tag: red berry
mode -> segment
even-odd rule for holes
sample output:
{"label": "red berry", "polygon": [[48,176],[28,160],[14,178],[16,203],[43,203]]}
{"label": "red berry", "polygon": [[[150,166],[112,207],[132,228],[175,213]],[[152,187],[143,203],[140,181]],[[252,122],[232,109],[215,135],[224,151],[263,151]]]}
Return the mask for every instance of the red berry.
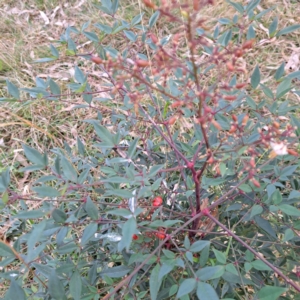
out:
{"label": "red berry", "polygon": [[134,240],[138,240],[139,239],[138,235],[134,234],[133,233],[132,239]]}
{"label": "red berry", "polygon": [[154,198],[152,202],[152,205],[156,207],[161,206],[163,202],[163,199],[159,196],[158,196]]}
{"label": "red berry", "polygon": [[166,235],[163,231],[159,230],[161,231],[155,233],[156,237],[161,240],[165,239]]}

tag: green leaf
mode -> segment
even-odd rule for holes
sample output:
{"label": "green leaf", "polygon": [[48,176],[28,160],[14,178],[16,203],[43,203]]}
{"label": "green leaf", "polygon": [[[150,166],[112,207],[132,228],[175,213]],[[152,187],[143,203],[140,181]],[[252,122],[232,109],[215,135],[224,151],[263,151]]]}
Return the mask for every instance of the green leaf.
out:
{"label": "green leaf", "polygon": [[111,8],[113,16],[115,13],[116,13],[119,6],[119,0],[112,0],[112,4]]}
{"label": "green leaf", "polygon": [[150,17],[149,22],[149,28],[153,27],[157,21],[159,17],[160,13],[161,12],[157,11]]}
{"label": "green leaf", "polygon": [[183,223],[183,221],[179,220],[166,220],[165,222],[164,220],[162,227],[170,227],[178,223]]}
{"label": "green leaf", "polygon": [[272,195],[272,202],[276,205],[280,204],[282,201],[282,195],[280,191],[278,190],[276,190]]}
{"label": "green leaf", "polygon": [[167,264],[162,264],[161,268],[160,269],[158,277],[158,281],[161,281],[162,278],[174,269],[176,262],[174,259],[174,263],[170,264],[169,263]]}
{"label": "green leaf", "polygon": [[169,291],[169,297],[173,296],[177,291],[178,290],[178,286],[179,285],[175,284],[173,285],[172,285]]}
{"label": "green leaf", "polygon": [[9,289],[5,297],[6,299],[10,299],[25,300],[27,299],[26,295],[22,287],[20,287],[18,283],[13,279],[12,278]]}
{"label": "green leaf", "polygon": [[264,219],[259,216],[255,216],[254,219],[258,226],[260,227],[269,234],[276,239],[277,239],[277,237],[276,233],[272,227],[269,221],[268,221]]}
{"label": "green leaf", "polygon": [[239,12],[242,14],[244,13],[244,8],[242,4],[235,2],[229,1],[231,0],[226,0],[226,2],[230,4],[232,6]]}
{"label": "green leaf", "polygon": [[213,251],[217,260],[222,264],[226,264],[226,255],[222,252],[219,251],[215,249],[213,249]]}
{"label": "green leaf", "polygon": [[300,79],[300,71],[297,71],[293,72],[287,75],[288,78],[293,79],[295,78]]}
{"label": "green leaf", "polygon": [[94,24],[94,26],[98,28],[102,31],[107,34],[110,34],[112,32],[112,28],[109,26],[104,24],[98,23]]}
{"label": "green leaf", "polygon": [[255,38],[256,34],[254,29],[252,25],[250,25],[247,32],[247,40],[250,40]]}
{"label": "green leaf", "polygon": [[269,27],[269,36],[272,38],[275,34],[278,24],[278,17],[276,16],[273,20]]}
{"label": "green leaf", "polygon": [[276,299],[281,295],[289,289],[280,287],[273,286],[266,286],[262,288],[261,289],[257,295],[259,299],[260,300],[272,300]]}
{"label": "green leaf", "polygon": [[32,62],[36,63],[40,63],[49,62],[53,61],[57,59],[57,57],[47,57],[45,58],[38,59]]}
{"label": "green leaf", "polygon": [[[106,14],[110,15],[112,14],[111,7],[111,1],[107,2],[108,3],[104,3],[104,1],[101,1],[102,5],[97,5],[95,4],[93,5],[102,11]],[[107,6],[105,5],[110,4]]]}
{"label": "green leaf", "polygon": [[18,99],[20,98],[20,95],[18,87],[12,83],[7,79],[6,82],[8,90],[8,93],[15,98]]}
{"label": "green leaf", "polygon": [[263,270],[267,271],[271,271],[272,269],[263,262],[260,260],[254,260],[256,261],[252,261],[251,264],[256,270],[265,271]]}
{"label": "green leaf", "polygon": [[283,205],[279,205],[280,210],[284,213],[290,216],[293,216],[300,217],[300,209],[299,211],[296,207],[286,204],[281,204]]}
{"label": "green leaf", "polygon": [[86,77],[83,72],[82,72],[78,66],[75,66],[75,70],[74,77],[77,82],[81,84],[84,84],[86,81]]}
{"label": "green leaf", "polygon": [[287,167],[286,167],[282,170],[280,172],[280,178],[281,176],[284,180],[285,179],[284,177],[290,176],[294,174],[298,167],[298,165],[292,165]]}
{"label": "green leaf", "polygon": [[260,71],[258,65],[257,65],[254,70],[251,76],[251,85],[254,89],[257,88],[258,84],[259,86],[260,80]]}
{"label": "green leaf", "polygon": [[2,193],[9,187],[10,181],[10,173],[9,169],[7,169],[1,173],[0,176],[0,193]]}
{"label": "green leaf", "polygon": [[274,7],[272,7],[267,9],[266,9],[262,11],[258,14],[256,15],[254,19],[257,20],[259,19],[266,14],[274,9]]}
{"label": "green leaf", "polygon": [[240,275],[239,274],[236,269],[236,267],[232,264],[234,263],[230,263],[226,265],[225,270],[236,275]]}
{"label": "green leaf", "polygon": [[56,47],[54,47],[51,43],[50,46],[50,50],[53,56],[57,58],[59,57],[59,53]]}
{"label": "green leaf", "polygon": [[52,213],[52,217],[56,223],[63,223],[65,222],[67,218],[67,214],[61,210],[59,209],[54,209]]}
{"label": "green leaf", "polygon": [[300,191],[294,190],[292,190],[289,195],[288,200],[295,199],[300,199]]}
{"label": "green leaf", "polygon": [[199,278],[201,281],[205,281],[221,277],[224,273],[225,271],[225,267],[223,266],[217,265],[219,266],[206,267],[201,269],[196,272],[196,274]]}
{"label": "green leaf", "polygon": [[75,243],[71,242],[72,243],[67,243],[62,246],[61,246],[57,249],[57,253],[61,254],[62,255],[72,253],[74,251],[79,250],[77,245]]}
{"label": "green leaf", "polygon": [[292,80],[289,78],[287,78],[283,80],[278,86],[276,92],[276,98],[278,99],[282,97],[288,92],[291,90],[291,84]]}
{"label": "green leaf", "polygon": [[284,234],[283,239],[282,241],[285,242],[290,240],[294,238],[294,233],[292,229],[288,228],[288,230],[287,228]]}
{"label": "green leaf", "polygon": [[[85,147],[83,143],[80,139],[81,138],[77,137],[77,148],[80,155],[84,156],[85,154]],[[86,169],[90,170],[89,168]]]}
{"label": "green leaf", "polygon": [[43,186],[39,187],[33,187],[32,190],[37,193],[39,197],[47,197],[52,198],[60,196],[60,193],[55,189],[51,187],[47,186]]}
{"label": "green leaf", "polygon": [[15,256],[14,253],[9,246],[8,246],[3,242],[0,240],[0,257],[8,257]]}
{"label": "green leaf", "polygon": [[230,19],[226,18],[221,18],[217,20],[219,21],[218,22],[223,25],[228,25],[232,23],[232,21]]}
{"label": "green leaf", "polygon": [[278,37],[282,35],[290,33],[300,28],[300,24],[296,24],[296,25],[289,26],[279,31],[276,35]]}
{"label": "green leaf", "polygon": [[156,265],[151,272],[149,283],[150,287],[150,293],[151,299],[156,300],[158,292],[160,288],[162,281],[162,280],[157,279],[159,278],[160,266],[161,265],[157,264]]}
{"label": "green leaf", "polygon": [[65,290],[62,282],[58,277],[55,270],[53,269],[49,278],[48,285],[49,292],[52,298],[53,298],[56,300],[65,300],[67,299],[65,295]]}
{"label": "green leaf", "polygon": [[89,32],[83,31],[83,34],[90,40],[97,43],[99,42],[98,36],[93,32]]}
{"label": "green leaf", "polygon": [[61,90],[59,85],[52,79],[49,80],[49,85],[51,93],[54,95],[59,96],[61,94]]}
{"label": "green leaf", "polygon": [[29,161],[35,164],[43,167],[47,166],[47,162],[48,163],[45,153],[44,155],[40,154],[37,150],[23,144],[22,146],[24,151],[25,155]]}
{"label": "green leaf", "polygon": [[132,192],[125,189],[115,189],[111,190],[107,190],[105,194],[105,196],[109,196],[111,195],[118,196],[124,198],[131,198],[133,196]]}
{"label": "green leaf", "polygon": [[252,192],[252,189],[250,185],[246,184],[243,184],[239,186],[239,189],[247,193]]}
{"label": "green leaf", "polygon": [[89,195],[87,198],[87,200],[85,204],[85,209],[89,217],[91,217],[91,219],[96,220],[98,219],[98,209],[91,199]]}
{"label": "green leaf", "polygon": [[77,47],[74,41],[72,40],[74,39],[69,38],[67,42],[68,42],[68,48],[66,52],[66,55],[73,56],[76,54],[77,48]]}
{"label": "green leaf", "polygon": [[253,282],[247,278],[244,278],[246,277],[240,275],[236,275],[230,272],[225,271],[225,272],[222,277],[226,282],[230,283],[234,283],[245,284],[243,285],[248,284],[253,285]]}
{"label": "green leaf", "polygon": [[244,267],[247,274],[252,268],[252,267],[251,263],[247,262],[245,262]]}
{"label": "green leaf", "polygon": [[127,217],[132,215],[131,211],[130,211],[126,209],[121,209],[122,208],[118,209],[112,210],[106,212],[106,214],[118,215],[119,216]]}
{"label": "green leaf", "polygon": [[62,169],[64,175],[68,180],[76,183],[77,181],[77,172],[76,170],[70,162],[64,156],[60,156],[61,160],[60,161]]}
{"label": "green leaf", "polygon": [[204,248],[201,253],[200,258],[200,265],[201,267],[205,266],[208,260],[210,252],[210,247],[208,246]]}
{"label": "green leaf", "polygon": [[260,84],[260,86],[262,89],[265,95],[269,98],[273,99],[274,97],[272,90],[268,87],[262,84]]}
{"label": "green leaf", "polygon": [[185,235],[184,243],[184,247],[187,249],[191,248],[190,247],[190,240],[187,235],[186,237]]}
{"label": "green leaf", "polygon": [[277,81],[284,75],[285,69],[285,63],[284,61],[276,71],[274,77]]}
{"label": "green leaf", "polygon": [[221,44],[225,47],[227,46],[232,37],[232,30],[228,30],[228,31],[224,33],[224,38]]}
{"label": "green leaf", "polygon": [[45,88],[39,87],[36,87],[32,88],[21,88],[21,90],[31,94],[32,95],[38,96],[39,95],[46,96],[50,96],[50,94]]}
{"label": "green leaf", "polygon": [[93,125],[97,135],[100,137],[101,141],[105,142],[108,146],[112,147],[114,146],[113,137],[113,136],[104,126],[100,125],[98,121],[94,120],[88,120],[84,121],[87,122]]}
{"label": "green leaf", "polygon": [[[102,180],[103,183],[107,182],[110,183],[123,183],[121,184],[127,183],[131,183],[132,181],[133,180],[122,177],[110,177],[107,179]],[[125,161],[127,161],[126,159]]]}
{"label": "green leaf", "polygon": [[194,258],[192,252],[188,251],[186,251],[185,255],[188,260],[192,263],[194,262]]}
{"label": "green leaf", "polygon": [[131,25],[134,26],[141,22],[142,18],[144,14],[145,13],[140,13],[142,14],[139,14],[132,19],[131,21]]}
{"label": "green leaf", "polygon": [[177,294],[177,298],[179,298],[183,296],[188,294],[193,291],[196,286],[197,281],[196,280],[195,278],[188,278],[190,279],[185,279],[180,285]]}
{"label": "green leaf", "polygon": [[36,165],[33,165],[19,169],[22,171],[20,172],[29,172],[27,171],[32,172],[37,170],[41,170],[44,169],[44,166]]}
{"label": "green leaf", "polygon": [[84,230],[81,240],[81,246],[85,245],[91,238],[93,238],[98,228],[98,225],[95,223],[90,223],[89,226],[88,224]]}
{"label": "green leaf", "polygon": [[263,211],[263,207],[259,205],[254,205],[251,210],[250,219],[251,219],[255,216],[261,214]]}
{"label": "green leaf", "polygon": [[39,240],[43,233],[45,229],[46,225],[46,221],[45,220],[35,225],[32,231],[29,236],[28,241],[27,239],[27,244],[29,256],[30,256],[30,252],[34,249],[37,242],[39,242]]}
{"label": "green leaf", "polygon": [[250,262],[255,258],[253,257],[255,257],[253,253],[248,250],[246,250],[245,255],[245,259]]}
{"label": "green leaf", "polygon": [[70,293],[74,300],[80,300],[81,298],[82,286],[82,282],[80,274],[78,271],[79,270],[75,270],[71,277],[69,285],[70,291]]}
{"label": "green leaf", "polygon": [[132,141],[130,145],[128,150],[127,157],[130,159],[132,159],[136,151],[137,144],[139,140],[139,138],[135,138],[137,139],[134,139],[134,141]]}
{"label": "green leaf", "polygon": [[210,284],[202,282],[198,282],[197,285],[197,296],[199,300],[219,300],[219,298],[216,292]]}
{"label": "green leaf", "polygon": [[191,245],[190,249],[188,249],[192,252],[199,252],[204,248],[210,245],[210,241],[206,241],[204,240],[202,241],[197,241]]}
{"label": "green leaf", "polygon": [[43,217],[43,216],[47,213],[40,210],[33,210],[31,211],[22,211],[18,213],[18,214],[14,216],[14,218],[23,219],[35,219]]}
{"label": "green leaf", "polygon": [[258,4],[259,4],[261,0],[253,0],[255,1],[250,1],[247,6],[246,9],[247,13],[248,13],[256,8]]}
{"label": "green leaf", "polygon": [[256,109],[257,104],[256,103],[251,97],[247,96],[246,99],[247,104],[253,109]]}
{"label": "green leaf", "polygon": [[171,259],[175,259],[175,257],[176,257],[174,252],[164,249],[162,249],[163,252],[166,257]]}
{"label": "green leaf", "polygon": [[153,178],[160,170],[164,168],[164,165],[155,165],[150,168],[152,169],[150,169],[148,174],[149,178]]}
{"label": "green leaf", "polygon": [[132,271],[132,268],[126,266],[122,266],[123,265],[119,266],[113,267],[100,272],[99,275],[102,276],[106,275],[107,276],[111,278],[118,278],[122,277],[126,275],[131,271]]}
{"label": "green leaf", "polygon": [[125,30],[123,31],[125,35],[131,42],[135,42],[137,40],[137,36],[133,31],[129,31]]}
{"label": "green leaf", "polygon": [[136,218],[132,217],[126,221],[122,228],[122,235],[123,235],[122,239],[119,243],[118,247],[119,251],[123,250],[125,247],[127,251],[128,251],[132,241],[132,237],[134,233],[135,234],[137,228],[137,224],[135,219]]}

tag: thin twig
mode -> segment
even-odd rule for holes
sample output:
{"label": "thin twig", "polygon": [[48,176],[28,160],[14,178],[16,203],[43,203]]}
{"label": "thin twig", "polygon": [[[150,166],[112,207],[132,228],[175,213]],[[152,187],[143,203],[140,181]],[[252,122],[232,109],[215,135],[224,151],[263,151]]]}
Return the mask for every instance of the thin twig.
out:
{"label": "thin twig", "polygon": [[265,259],[261,254],[256,251],[239,237],[230,230],[225,226],[217,219],[209,213],[206,212],[206,216],[209,218],[219,226],[231,236],[235,239],[242,245],[246,248],[258,258],[262,261],[268,266],[277,274],[281,277],[289,284],[293,287],[299,292],[300,292],[300,287],[289,278],[285,275],[277,268],[272,264]]}

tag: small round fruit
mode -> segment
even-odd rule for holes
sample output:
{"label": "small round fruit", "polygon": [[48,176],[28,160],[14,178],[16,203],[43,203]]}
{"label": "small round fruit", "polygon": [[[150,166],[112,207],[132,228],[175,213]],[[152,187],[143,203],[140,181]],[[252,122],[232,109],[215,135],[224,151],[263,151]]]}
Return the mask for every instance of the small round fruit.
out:
{"label": "small round fruit", "polygon": [[162,232],[159,232],[155,233],[156,237],[161,240],[164,240],[166,236],[166,234]]}
{"label": "small round fruit", "polygon": [[157,207],[162,205],[163,201],[163,199],[159,196],[158,196],[154,198],[152,202],[153,206]]}
{"label": "small round fruit", "polygon": [[138,240],[139,239],[138,235],[134,234],[133,233],[132,239],[134,240]]}

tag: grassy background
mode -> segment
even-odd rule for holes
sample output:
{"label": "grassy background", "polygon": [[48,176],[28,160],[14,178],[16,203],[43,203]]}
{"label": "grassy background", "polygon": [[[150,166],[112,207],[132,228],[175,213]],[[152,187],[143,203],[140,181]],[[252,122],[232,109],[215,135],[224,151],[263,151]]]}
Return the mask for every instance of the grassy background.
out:
{"label": "grassy background", "polygon": [[[44,79],[50,76],[63,88],[71,81],[74,65],[80,64],[83,71],[90,72],[93,85],[99,88],[103,81],[103,75],[93,68],[92,64],[79,58],[70,57],[63,57],[52,63],[36,64],[32,62],[36,59],[49,56],[49,45],[58,39],[68,25],[81,28],[82,24],[88,21],[92,24],[97,22],[112,24],[114,20],[97,9],[93,5],[96,1],[85,0],[73,1],[41,0],[15,1],[7,0],[0,0],[0,98],[8,96],[5,79],[8,79],[19,87],[28,87],[35,86],[35,78],[38,76]],[[19,173],[18,169],[28,164],[24,156],[21,144],[25,143],[41,151],[55,147],[61,147],[65,141],[72,147],[76,144],[77,135],[87,144],[93,137],[93,131],[81,120],[95,118],[97,112],[90,110],[72,110],[73,106],[84,101],[79,97],[71,96],[62,102],[53,102],[41,99],[31,102],[27,102],[24,94],[20,102],[0,103],[0,172],[10,167],[12,171],[12,180],[19,192],[26,194],[29,187],[35,178],[27,173]],[[276,8],[264,17],[264,25],[256,27],[256,45],[252,51],[248,53],[243,62],[248,72],[245,76],[245,81],[248,80],[256,64],[259,64],[262,75],[262,83],[267,83],[272,90],[276,90],[277,83],[272,79],[277,68],[284,62],[288,63],[287,73],[299,70],[300,42],[300,36],[299,31],[277,39],[268,39],[267,29],[275,16],[279,18],[279,28],[300,23],[300,8],[299,1],[281,0],[277,1],[269,0],[260,2],[259,11],[273,6]],[[234,9],[224,1],[215,1],[217,5],[203,9],[203,17],[207,20],[206,24],[213,29],[219,18],[227,17],[231,19],[235,13]],[[116,19],[129,21],[142,11],[146,11],[143,22],[147,21],[152,12],[145,9],[141,0],[120,0],[120,8]],[[172,33],[172,24],[167,23],[163,19],[157,22],[155,30],[159,38]],[[119,50],[124,49],[128,41],[120,34],[115,36],[115,40],[103,40],[104,44],[109,44]],[[81,52],[89,52],[94,45],[82,39]],[[289,92],[287,97],[298,105],[300,99],[295,95]],[[259,102],[265,97],[259,92],[254,100]],[[110,109],[102,107],[103,116],[110,114]],[[183,54],[188,52],[183,45],[181,50]],[[93,25],[86,30],[93,31]],[[2,287],[1,295],[6,288]],[[296,81],[296,86],[300,86]]]}

